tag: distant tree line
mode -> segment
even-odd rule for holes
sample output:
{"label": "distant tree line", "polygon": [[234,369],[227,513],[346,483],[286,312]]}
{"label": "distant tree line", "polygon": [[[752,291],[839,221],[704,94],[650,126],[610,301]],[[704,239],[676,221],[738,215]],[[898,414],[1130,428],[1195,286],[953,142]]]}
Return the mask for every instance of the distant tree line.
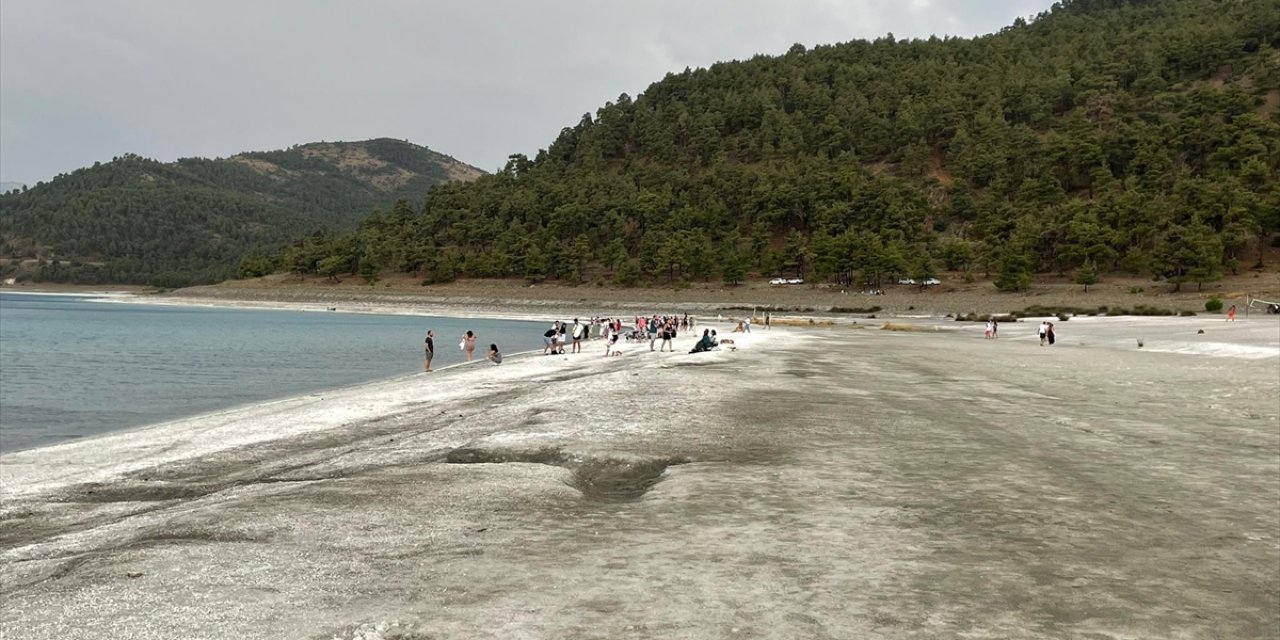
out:
{"label": "distant tree line", "polygon": [[[8,259],[0,271],[47,282],[106,283],[146,283],[166,288],[214,282],[234,277],[241,259],[256,247],[273,247],[319,228],[351,231],[370,209],[406,197],[417,198],[435,184],[451,179],[445,165],[454,160],[418,146],[394,140],[379,139],[364,142],[305,145],[285,151],[249,152],[232,159],[188,158],[165,164],[130,153],[62,176],[20,192],[0,195],[0,258]],[[338,165],[349,156],[364,163],[359,170],[342,170]]]}

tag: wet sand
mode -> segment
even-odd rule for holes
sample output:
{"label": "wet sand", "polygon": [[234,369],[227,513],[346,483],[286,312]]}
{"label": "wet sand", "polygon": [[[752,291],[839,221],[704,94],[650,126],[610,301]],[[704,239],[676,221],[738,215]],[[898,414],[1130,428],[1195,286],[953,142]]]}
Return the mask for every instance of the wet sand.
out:
{"label": "wet sand", "polygon": [[470,366],[273,403],[87,441],[0,456],[0,636],[31,638],[1166,638],[1272,638],[1280,635],[1280,320],[1262,317],[1229,325],[1218,319],[1077,319],[1059,324],[1059,345],[1037,347],[1034,322],[1005,324],[997,341],[982,340],[980,324],[917,322],[916,331],[893,332],[860,325],[777,329],[738,337],[739,350],[687,355],[694,339],[682,335],[675,354],[650,354],[644,345],[607,360],[598,340],[577,357],[514,357],[501,367]]}

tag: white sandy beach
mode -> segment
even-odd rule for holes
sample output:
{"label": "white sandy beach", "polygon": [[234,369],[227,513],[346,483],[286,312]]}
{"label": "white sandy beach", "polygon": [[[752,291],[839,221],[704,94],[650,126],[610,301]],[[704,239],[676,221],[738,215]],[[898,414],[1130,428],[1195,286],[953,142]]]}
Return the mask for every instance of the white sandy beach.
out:
{"label": "white sandy beach", "polygon": [[873,638],[1276,637],[1280,630],[1280,325],[1273,315],[1230,324],[1211,318],[1078,318],[1058,324],[1059,345],[1037,347],[1033,322],[1004,324],[999,341],[982,340],[980,324],[914,320],[919,331],[891,332],[861,325],[760,330],[746,337],[713,325],[740,349],[688,355],[694,334],[681,334],[674,354],[625,345],[623,357],[605,358],[600,340],[576,356],[514,356],[498,368],[482,363],[228,411],[94,439],[0,456],[1,635],[34,638],[449,638],[502,637]]}

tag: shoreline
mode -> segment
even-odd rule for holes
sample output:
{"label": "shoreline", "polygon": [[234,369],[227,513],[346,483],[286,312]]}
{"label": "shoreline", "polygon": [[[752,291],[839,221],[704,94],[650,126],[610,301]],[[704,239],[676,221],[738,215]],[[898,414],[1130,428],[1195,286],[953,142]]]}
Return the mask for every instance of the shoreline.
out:
{"label": "shoreline", "polygon": [[[38,490],[21,486],[25,481],[13,465],[34,465],[41,457],[57,458],[64,448],[74,457],[81,455],[76,449],[95,449],[101,444],[126,446],[144,450],[172,446],[174,441],[193,436],[211,424],[220,429],[234,422],[259,420],[277,413],[303,409],[313,400],[355,401],[393,389],[401,390],[419,380],[478,376],[477,371],[501,371],[504,380],[543,374],[547,367],[533,364],[542,360],[537,349],[507,354],[502,367],[494,367],[482,359],[449,365],[429,372],[414,371],[354,384],[237,405],[211,412],[142,425],[28,449],[0,453],[0,482],[8,499]],[[1280,319],[1271,319],[1251,325],[1253,336],[1245,345],[1192,333],[1218,327],[1221,322],[1212,318],[1136,317],[1082,317],[1058,328],[1069,333],[1055,349],[1085,348],[1182,356],[1254,360],[1280,359],[1280,334],[1269,331]],[[941,318],[916,318],[921,324],[854,321],[829,325],[780,325],[771,332],[757,326],[752,334],[733,333],[733,319],[702,321],[696,329],[716,329],[721,339],[730,338],[743,347],[759,346],[760,339],[818,339],[824,332],[856,329],[879,333],[888,323],[899,328],[885,333],[906,337],[946,333],[964,341],[981,337],[983,323],[957,323]],[[242,308],[320,312],[324,309],[306,308],[309,303],[209,300],[193,304],[189,301],[155,301],[119,295],[103,303],[176,305],[215,308]],[[589,375],[594,360],[615,360],[592,352],[605,343],[599,338],[585,341],[582,353],[547,357],[546,360],[578,360],[587,365],[581,375]],[[1005,323],[999,343],[1035,341],[1033,322]],[[343,425],[319,422],[328,426],[280,432],[272,438],[231,439],[227,447],[299,436]],[[401,309],[391,305],[369,305],[367,309],[338,311],[382,315],[419,315],[418,309]],[[1107,332],[1149,336],[1136,351],[1129,343],[1130,337],[1097,340],[1080,337]],[[700,332],[684,332],[672,344],[684,356]],[[546,320],[514,312],[495,312],[494,319],[521,320]],[[476,318],[472,310],[454,307],[433,315]],[[363,420],[376,420],[398,410],[393,403],[390,408],[361,416]],[[644,345],[628,343],[624,345],[624,361],[635,361],[634,352]],[[453,389],[432,402],[464,399]],[[188,455],[207,455],[218,450],[199,447]],[[1160,333],[1183,335],[1179,340],[1161,337]],[[169,463],[179,458],[163,458],[149,463]],[[147,442],[149,436],[156,436],[156,442]],[[1088,330],[1075,334],[1075,327]],[[1244,321],[1231,329],[1244,327]]]}
{"label": "shoreline", "polygon": [[[450,401],[465,402],[468,394],[451,383],[471,383],[484,372],[496,373],[498,379],[518,382],[532,376],[541,375],[560,362],[580,361],[580,375],[589,375],[595,361],[634,360],[643,343],[624,343],[622,358],[606,358],[598,352],[604,341],[598,338],[585,341],[581,353],[542,357],[539,349],[504,354],[503,364],[496,367],[483,358],[436,368],[430,372],[416,371],[344,386],[242,404],[206,413],[146,424],[42,446],[0,453],[0,485],[5,501],[55,491],[72,483],[104,482],[147,465],[166,464],[254,444],[306,436],[325,430],[352,426],[353,422],[377,421],[404,411],[404,405],[438,404]],[[316,410],[311,406],[356,403],[378,401],[376,408],[357,411],[354,418],[334,409],[341,418],[338,422],[313,415]],[[293,425],[271,434],[252,434],[235,426],[280,417]],[[180,447],[211,428],[225,438],[216,446]],[[116,468],[90,462],[94,458],[107,458],[128,449],[135,462]],[[731,326],[712,323],[696,327],[714,329],[744,346],[755,342],[755,336],[731,335]],[[673,341],[673,351],[664,356],[683,356],[697,339],[685,331]],[[52,465],[74,465],[75,470],[53,477],[41,477],[40,468]],[[312,419],[311,428],[295,425],[304,415]],[[448,384],[426,384],[415,390],[414,385],[443,378]],[[131,299],[112,299],[111,304],[133,304]],[[260,307],[265,310],[299,310],[293,307]],[[366,312],[381,315],[399,315],[380,310]],[[497,319],[528,320],[520,317],[503,316]],[[10,510],[7,506],[0,506],[0,516]],[[492,384],[492,380],[480,380],[481,385]]]}
{"label": "shoreline", "polygon": [[[1280,272],[1244,272],[1204,286],[1202,291],[1190,285],[1175,293],[1167,283],[1156,283],[1147,278],[1115,275],[1085,291],[1062,276],[1042,275],[1030,289],[1022,292],[1001,292],[985,279],[966,284],[956,273],[943,274],[943,285],[926,288],[886,284],[881,296],[843,290],[828,284],[774,286],[755,280],[733,287],[708,282],[631,287],[553,282],[531,284],[521,280],[471,279],[426,286],[405,274],[390,274],[375,284],[357,284],[353,278],[337,283],[279,275],[160,292],[139,287],[90,286],[37,284],[0,287],[0,292],[89,293],[172,304],[327,311],[525,320],[552,317],[549,313],[581,316],[662,313],[741,316],[755,310],[758,318],[768,312],[779,318],[865,319],[890,317],[935,318],[960,315],[1017,315],[1035,318],[1034,309],[1060,309],[1084,315],[1089,313],[1144,316],[1143,308],[1178,314],[1219,317],[1234,303],[1246,313],[1245,298],[1280,299]],[[1224,311],[1206,312],[1204,303],[1212,297],[1223,301]]]}
{"label": "shoreline", "polygon": [[[134,304],[212,308],[249,309],[401,316],[468,318],[543,322],[556,316],[548,314],[555,305],[546,302],[547,309],[532,310],[523,302],[479,308],[455,302],[428,303],[354,300],[347,306],[333,308],[330,302],[286,300],[244,300],[233,298],[191,296],[173,297],[156,297],[121,291],[71,292],[20,291],[25,295],[70,296],[96,298],[107,304]],[[356,395],[358,390],[415,378],[425,372],[416,371],[349,385],[232,406],[212,412],[137,426],[53,444],[0,453],[0,462],[9,456],[156,429],[212,418],[222,415],[339,392],[347,392]],[[818,330],[832,326],[855,326],[868,329],[882,329],[886,323],[902,325],[898,320],[922,323],[907,332],[950,332],[961,334],[980,334],[983,323],[954,321],[945,317],[918,315],[875,317],[775,314],[781,329],[805,329],[806,325],[787,321],[821,319],[828,324],[812,324]],[[1259,346],[1218,347],[1210,340],[1161,341],[1159,337],[1144,341],[1145,351],[1195,356],[1266,359],[1280,356],[1280,338],[1280,334],[1271,344]],[[1110,325],[1134,325],[1134,333],[1158,335],[1156,326],[1165,325],[1210,328],[1220,321],[1210,317],[1134,316],[1081,316],[1071,325],[1063,325],[1061,329],[1101,322]],[[739,318],[700,319],[697,328],[716,328],[722,338],[732,336],[733,323]],[[487,364],[483,359],[468,363],[458,363],[434,370],[432,375],[460,368]],[[608,314],[637,313],[645,303],[631,303],[632,309],[609,308]],[[539,352],[532,350],[505,355],[508,362],[515,362]],[[1118,343],[1092,344],[1077,342],[1075,346],[1095,348],[1122,348]],[[584,342],[584,347],[602,344],[598,338]],[[765,328],[755,324],[756,336]],[[556,315],[572,317],[573,313],[561,313]],[[1006,322],[1004,336],[1011,330]],[[682,333],[681,342],[691,336]],[[1023,320],[1033,320],[1038,317],[1029,316]]]}

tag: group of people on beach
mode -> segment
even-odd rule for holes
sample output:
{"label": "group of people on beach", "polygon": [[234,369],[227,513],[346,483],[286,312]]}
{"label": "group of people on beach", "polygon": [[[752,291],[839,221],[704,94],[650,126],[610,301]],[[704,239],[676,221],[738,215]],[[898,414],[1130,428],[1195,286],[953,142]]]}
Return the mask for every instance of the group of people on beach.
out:
{"label": "group of people on beach", "polygon": [[[472,361],[478,337],[473,331],[468,330],[461,338],[459,345],[460,349],[464,351],[467,363]],[[434,358],[435,351],[434,334],[433,330],[428,330],[424,342],[424,371],[428,372],[432,371],[431,365]],[[502,364],[503,357],[496,344],[491,343],[486,359],[494,365]]]}
{"label": "group of people on beach", "polygon": [[[1041,346],[1052,345],[1056,342],[1055,328],[1053,323],[1046,320],[1040,323],[1037,331]],[[985,326],[984,333],[984,339],[998,339],[999,322],[993,317],[988,320]]]}
{"label": "group of people on beach", "polygon": [[1054,323],[1047,321],[1043,321],[1038,328],[1038,334],[1040,341],[1040,346],[1053,345],[1056,341],[1055,330]]}
{"label": "group of people on beach", "polygon": [[[655,315],[649,316],[638,316],[626,324],[622,318],[593,317],[585,321],[575,317],[571,323],[556,319],[543,334],[544,346],[543,355],[565,354],[566,345],[572,353],[580,353],[582,342],[594,339],[603,339],[606,345],[605,356],[618,356],[622,353],[618,343],[625,336],[626,341],[640,343],[648,339],[651,351],[674,351],[673,341],[680,331],[691,330],[695,324],[695,318],[687,314]],[[432,371],[431,364],[435,353],[434,332],[428,329],[424,343],[424,371]],[[478,337],[470,330],[461,337],[459,347],[465,353],[467,362],[472,361]],[[700,349],[696,346],[694,352],[709,350],[718,346],[714,331],[704,332],[704,338],[710,337],[710,342],[699,341]],[[503,357],[496,344],[491,344],[486,359],[494,364],[501,364]]]}
{"label": "group of people on beach", "polygon": [[984,333],[984,337],[987,339],[998,339],[998,321],[993,317],[988,320]]}

